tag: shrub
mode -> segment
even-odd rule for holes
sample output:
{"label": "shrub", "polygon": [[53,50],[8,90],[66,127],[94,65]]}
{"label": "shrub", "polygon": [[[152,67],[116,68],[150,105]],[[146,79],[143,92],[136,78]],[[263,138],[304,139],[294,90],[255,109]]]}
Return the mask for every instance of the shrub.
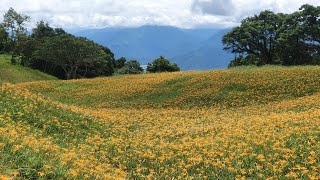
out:
{"label": "shrub", "polygon": [[180,69],[176,63],[172,63],[168,60],[161,56],[159,58],[154,60],[153,62],[148,64],[147,69],[147,71],[152,73],[163,72],[171,72],[180,71]]}
{"label": "shrub", "polygon": [[124,66],[116,71],[116,74],[139,74],[143,73],[143,69],[140,64],[137,60],[133,60],[126,62]]}

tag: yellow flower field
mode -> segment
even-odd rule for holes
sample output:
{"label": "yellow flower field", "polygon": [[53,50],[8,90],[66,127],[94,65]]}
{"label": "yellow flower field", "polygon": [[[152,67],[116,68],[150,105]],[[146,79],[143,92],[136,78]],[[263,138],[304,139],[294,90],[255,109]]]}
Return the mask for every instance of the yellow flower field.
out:
{"label": "yellow flower field", "polygon": [[313,179],[320,179],[320,67],[306,67],[284,68],[270,67],[268,68],[243,70],[239,69],[202,72],[185,72],[112,77],[87,80],[36,82],[13,85],[5,84],[0,87],[0,166],[0,179],[135,179]]}

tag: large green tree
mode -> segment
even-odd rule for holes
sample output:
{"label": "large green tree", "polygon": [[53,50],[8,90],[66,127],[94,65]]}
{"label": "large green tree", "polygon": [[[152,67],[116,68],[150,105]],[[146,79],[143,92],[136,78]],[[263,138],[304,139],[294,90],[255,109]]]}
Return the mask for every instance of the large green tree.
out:
{"label": "large green tree", "polygon": [[[44,59],[50,62],[59,67],[64,71],[66,79],[74,79],[80,77],[79,71],[81,67],[90,67],[96,63],[101,63],[102,66],[108,56],[101,47],[94,43],[84,38],[79,38],[68,35],[63,35],[47,38],[41,46],[36,52],[35,56],[39,59]],[[103,75],[102,71],[100,75]]]}
{"label": "large green tree", "polygon": [[319,46],[320,42],[320,6],[314,6],[306,4],[300,8],[300,12],[301,18],[299,19],[300,24],[303,25],[303,29],[305,33],[305,40],[306,40],[312,43],[317,43]]}
{"label": "large green tree", "polygon": [[320,7],[316,7],[309,5],[303,5],[300,9],[300,11],[287,15],[284,21],[284,26],[282,26],[280,33],[280,37],[278,40],[278,48],[277,55],[281,60],[283,65],[294,65],[311,64],[314,56],[319,56],[320,34]]}
{"label": "large green tree", "polygon": [[222,41],[225,46],[224,50],[229,50],[233,53],[242,54],[252,54],[260,58],[262,64],[269,64],[273,62],[275,57],[276,41],[279,36],[277,31],[282,25],[282,19],[284,15],[280,14],[276,14],[270,11],[264,11],[257,15],[244,19],[241,23],[241,25],[235,28],[224,36]]}
{"label": "large green tree", "polygon": [[33,60],[33,54],[36,49],[40,44],[38,44],[36,40],[28,36],[22,36],[24,37],[20,37],[19,41],[16,44],[14,52],[14,56],[18,57],[20,58],[18,58],[20,62],[15,62],[18,63],[24,66],[28,66],[30,67]]}
{"label": "large green tree", "polygon": [[316,59],[319,61],[316,63],[320,64],[320,60],[319,62],[320,56],[320,6],[313,6],[306,4],[300,8],[302,20],[301,21],[304,26],[304,29],[303,27],[305,33],[304,40],[308,46],[309,52],[314,60]]}
{"label": "large green tree", "polygon": [[111,76],[114,74],[115,70],[115,62],[114,55],[110,49],[104,46],[100,45],[97,44],[92,41],[88,41],[93,45],[97,47],[95,48],[99,48],[106,54],[101,58],[96,59],[92,59],[88,62],[90,63],[85,63],[83,67],[82,65],[79,69],[79,74],[84,77],[88,77],[107,76]]}
{"label": "large green tree", "polygon": [[4,22],[0,24],[0,52],[4,50],[8,52],[13,52],[12,64],[18,64],[40,70],[56,76],[60,78],[71,79],[82,77],[86,77],[109,76],[113,75],[115,63],[114,55],[110,49],[85,38],[77,37],[67,33],[61,28],[53,28],[47,23],[43,21],[38,22],[35,28],[32,29],[32,35],[28,34],[25,27],[26,23],[30,20],[30,17],[26,15],[20,14],[11,7],[4,15]]}
{"label": "large green tree", "polygon": [[222,41],[225,46],[225,50],[231,51],[232,53],[239,54],[239,58],[235,58],[232,62],[231,66],[251,63],[252,62],[257,65],[272,64],[293,65],[312,64],[314,59],[319,59],[320,46],[320,7],[318,7],[306,4],[301,7],[300,10],[291,14],[276,14],[270,11],[264,11],[257,15],[247,18],[242,21],[240,26],[236,27],[224,36]]}
{"label": "large green tree", "polygon": [[28,21],[29,23],[30,17],[28,16],[17,12],[12,8],[11,8],[4,14],[3,21],[3,25],[9,32],[11,37],[11,41],[13,45],[17,42],[20,36],[24,36],[25,35],[27,31],[25,25]]}
{"label": "large green tree", "polygon": [[43,21],[41,21],[37,23],[36,27],[32,29],[32,33],[31,37],[37,39],[41,39],[47,37],[53,37],[57,35],[54,29],[55,28],[50,27],[49,24]]}
{"label": "large green tree", "polygon": [[46,73],[48,73],[57,76],[61,78],[64,78],[64,76],[56,65],[52,63],[52,62],[45,59],[38,58],[38,56],[34,56],[35,53],[38,48],[41,48],[42,44],[49,38],[55,37],[56,36],[65,35],[67,34],[63,29],[59,28],[52,28],[47,22],[41,21],[37,23],[36,27],[33,28],[31,36],[26,38],[22,38],[18,43],[16,48],[15,48],[18,53],[21,57],[21,63],[26,66],[26,65],[32,68],[40,70]]}
{"label": "large green tree", "polygon": [[42,20],[41,21],[37,23],[36,27],[32,29],[32,32],[31,37],[36,39],[39,40],[50,37],[58,36],[62,35],[66,35],[68,33],[61,28],[54,28],[50,27],[49,23]]}
{"label": "large green tree", "polygon": [[15,54],[19,56],[13,61],[22,65],[31,67],[56,76],[60,78],[70,79],[83,77],[111,76],[114,72],[114,55],[109,48],[97,44],[85,38],[79,38],[69,34],[60,28],[53,28],[47,23],[40,21],[35,28],[33,28],[31,36],[27,36],[19,40],[16,45]]}

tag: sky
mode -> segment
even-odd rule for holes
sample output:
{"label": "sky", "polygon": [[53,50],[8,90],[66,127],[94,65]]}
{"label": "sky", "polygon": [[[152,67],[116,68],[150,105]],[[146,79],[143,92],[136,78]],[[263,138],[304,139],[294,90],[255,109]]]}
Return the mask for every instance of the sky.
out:
{"label": "sky", "polygon": [[[135,27],[145,25],[158,25],[173,26],[182,28],[217,27],[223,28],[236,26],[244,18],[258,13],[266,9],[278,12],[290,13],[298,10],[301,5],[306,3],[319,6],[320,0],[0,0],[0,14],[4,14],[11,6],[20,13],[29,15],[32,19],[28,26],[34,26],[38,21],[43,20],[49,22],[52,27],[75,28],[79,27],[86,28],[117,27]],[[0,22],[3,19],[1,15]]]}

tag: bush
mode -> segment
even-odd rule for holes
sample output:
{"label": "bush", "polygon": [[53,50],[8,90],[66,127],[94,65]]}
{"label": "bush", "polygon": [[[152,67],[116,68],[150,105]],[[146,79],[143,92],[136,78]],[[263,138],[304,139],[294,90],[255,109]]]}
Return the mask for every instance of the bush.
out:
{"label": "bush", "polygon": [[14,65],[21,64],[21,56],[13,55],[12,54],[11,63]]}
{"label": "bush", "polygon": [[312,60],[311,64],[314,65],[320,65],[320,55],[318,56],[314,56],[312,59]]}
{"label": "bush", "polygon": [[248,65],[261,66],[262,64],[263,63],[259,60],[260,59],[252,55],[249,55],[245,57],[242,55],[240,55],[240,56],[236,58],[229,63],[228,68],[232,67],[241,66],[250,66]]}
{"label": "bush", "polygon": [[168,60],[161,56],[159,57],[161,58],[156,59],[151,63],[149,63],[147,67],[147,71],[152,73],[163,72],[173,72],[180,71],[180,69],[176,63],[172,63]]}
{"label": "bush", "polygon": [[143,69],[140,64],[137,60],[133,60],[126,62],[124,66],[116,71],[116,74],[139,74],[143,73]]}

